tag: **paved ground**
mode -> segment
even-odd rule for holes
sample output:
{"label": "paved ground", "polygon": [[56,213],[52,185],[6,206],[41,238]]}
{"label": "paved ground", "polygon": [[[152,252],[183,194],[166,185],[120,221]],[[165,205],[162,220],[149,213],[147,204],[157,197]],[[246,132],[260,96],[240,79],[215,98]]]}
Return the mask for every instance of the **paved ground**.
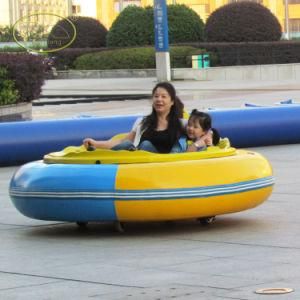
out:
{"label": "paved ground", "polygon": [[[214,81],[207,81],[203,82],[197,81],[175,81],[173,83],[178,91],[179,96],[184,102],[187,109],[217,107],[239,107],[248,102],[267,105],[272,105],[277,102],[290,99],[300,102],[300,87],[299,82],[291,81],[275,81],[255,82],[242,81],[236,82],[222,81],[218,82]],[[141,78],[137,79],[131,78],[129,79],[92,79],[56,80],[48,81],[43,89],[43,95],[62,95],[79,94],[86,93],[92,95],[123,95],[126,100],[126,94],[151,94],[152,89],[155,84],[155,78]],[[135,100],[133,101],[123,101],[84,103],[78,104],[76,106],[67,104],[50,106],[35,106],[33,112],[34,119],[52,119],[68,117],[73,117],[81,115],[95,115],[99,116],[116,115],[122,115],[138,113],[148,113],[150,109],[150,100]],[[41,101],[50,103],[53,99],[43,99]]]}
{"label": "paved ground", "polygon": [[[300,208],[299,198],[300,190],[300,144],[271,147],[264,147],[252,149],[263,153],[273,165],[276,182],[274,192],[269,200],[255,209],[230,215],[219,216],[214,224],[203,228],[196,221],[177,222],[173,224],[158,223],[134,224],[127,224],[125,233],[121,234],[114,232],[111,224],[90,224],[86,230],[79,229],[74,224],[46,222],[28,219],[19,214],[10,202],[8,195],[8,187],[9,181],[16,167],[0,168],[0,299],[137,299],[209,299],[300,299],[300,242],[299,236],[300,222],[299,218]],[[188,109],[207,107],[230,107],[239,106],[246,102],[261,104],[273,104],[278,101],[292,98],[300,102],[299,86],[295,82],[275,83],[250,83],[174,82]],[[72,105],[34,107],[33,112],[34,119],[72,117],[82,114],[100,115],[137,113],[149,111],[149,100],[137,100],[123,102],[87,103]],[[95,90],[99,92],[114,92],[124,93],[134,87],[140,91],[150,90],[154,83],[154,79],[128,80],[105,80],[47,82],[44,93],[66,87],[73,92],[77,89]],[[277,288],[286,287],[295,289],[292,293],[279,296],[254,294],[257,289],[270,287]]]}

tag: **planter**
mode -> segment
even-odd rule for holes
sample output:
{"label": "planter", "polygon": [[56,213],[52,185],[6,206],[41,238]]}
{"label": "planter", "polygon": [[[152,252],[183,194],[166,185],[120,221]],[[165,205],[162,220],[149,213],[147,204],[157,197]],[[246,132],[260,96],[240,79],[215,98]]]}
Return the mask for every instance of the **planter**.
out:
{"label": "planter", "polygon": [[33,119],[32,118],[32,104],[30,103],[17,103],[19,104],[14,104],[10,105],[0,106],[0,122],[24,121],[25,121]]}

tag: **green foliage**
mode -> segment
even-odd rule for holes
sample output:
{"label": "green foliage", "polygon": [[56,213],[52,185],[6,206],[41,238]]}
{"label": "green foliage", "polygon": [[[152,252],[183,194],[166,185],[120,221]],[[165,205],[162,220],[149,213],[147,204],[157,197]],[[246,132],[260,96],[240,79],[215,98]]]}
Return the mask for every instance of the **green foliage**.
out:
{"label": "green foliage", "polygon": [[[95,53],[85,54],[77,58],[74,63],[75,69],[84,70],[97,70],[120,69],[153,69],[156,67],[155,62],[155,51],[153,47],[142,47],[138,48],[132,48],[109,50]],[[191,55],[203,53],[205,50],[186,46],[170,47],[170,56],[171,66],[174,68],[182,68],[191,67]]]}
{"label": "green foliage", "polygon": [[35,99],[39,98],[42,86],[44,82],[45,71],[45,67],[43,63],[43,57],[35,55],[19,53],[15,54],[9,53],[0,53],[0,66],[6,69],[9,75],[8,79],[13,80],[20,96],[18,97],[17,102],[30,102]]}
{"label": "green foliage", "polygon": [[150,45],[154,43],[150,40],[151,35],[153,38],[153,11],[151,19],[151,10],[140,7],[134,6],[127,6],[118,16],[113,23],[108,33],[107,38],[107,47],[124,47],[131,46]]}
{"label": "green foliage", "polygon": [[[13,26],[3,26],[5,27],[0,27],[0,42],[12,42],[16,41],[14,39],[13,33],[14,29]],[[18,41],[22,41],[23,40],[19,32],[15,29],[15,35]]]}
{"label": "green foliage", "polygon": [[68,47],[73,48],[83,48],[88,47],[95,48],[102,47],[106,45],[106,40],[107,30],[98,20],[88,17],[68,17],[69,23],[66,19],[61,20],[56,23],[52,29],[48,37],[47,43],[49,49],[56,49],[62,47],[66,45],[71,41],[74,36],[74,29],[71,25],[70,22],[73,23],[76,29],[75,39],[73,43]]}
{"label": "green foliage", "polygon": [[262,5],[254,2],[247,1],[245,2],[235,2],[221,7],[213,12],[207,20],[205,28],[205,35],[208,42],[247,42],[278,41],[281,37],[281,27],[279,22],[275,16],[271,12],[271,11]]}
{"label": "green foliage", "polygon": [[16,103],[18,98],[19,98],[19,94],[17,90],[15,88],[15,84],[13,80],[8,79],[8,73],[6,69],[2,67],[0,67],[0,106],[12,104]]}
{"label": "green foliage", "polygon": [[178,43],[191,42],[196,42],[203,41],[204,29],[204,24],[202,20],[198,14],[193,10],[185,5],[176,4],[178,5],[168,5],[168,18],[169,36],[169,40],[170,44]]}
{"label": "green foliage", "polygon": [[[107,35],[107,45],[110,47],[145,46],[154,44],[154,24],[153,7],[148,7],[144,8],[135,6],[128,6],[122,11],[113,23]],[[200,17],[190,8],[184,5],[168,5],[168,12],[169,43],[196,42],[203,40],[203,32],[204,24]]]}
{"label": "green foliage", "polygon": [[14,52],[12,53],[19,52],[26,52],[28,51],[24,48],[19,46],[12,46],[14,47],[8,46],[4,46],[6,47],[0,48],[0,53],[5,53]]}
{"label": "green foliage", "polygon": [[133,48],[127,49],[109,50],[96,53],[88,54],[83,55],[76,59],[74,63],[75,69],[92,70],[122,69],[136,69],[155,68],[155,52],[153,48],[145,48]]}
{"label": "green foliage", "polygon": [[36,25],[36,23],[34,27],[33,25],[30,31],[26,37],[26,40],[31,41],[39,41],[47,38],[48,34],[45,27],[41,25]]}

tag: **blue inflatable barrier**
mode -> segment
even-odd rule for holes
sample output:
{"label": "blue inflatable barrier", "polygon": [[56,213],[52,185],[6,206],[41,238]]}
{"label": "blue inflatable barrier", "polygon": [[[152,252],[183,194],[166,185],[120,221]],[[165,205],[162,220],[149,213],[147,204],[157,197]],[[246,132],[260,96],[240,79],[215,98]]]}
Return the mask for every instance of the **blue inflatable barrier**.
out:
{"label": "blue inflatable barrier", "polygon": [[229,138],[233,146],[238,148],[245,147],[250,147],[274,145],[300,143],[300,106],[275,106],[273,107],[250,107],[243,109],[220,110],[210,111],[213,121],[213,126],[219,130],[221,136]]}
{"label": "blue inflatable barrier", "polygon": [[[95,118],[85,118],[47,121],[36,121],[0,123],[0,165],[2,166],[22,164],[26,162],[42,159],[44,155],[50,152],[58,151],[70,145],[80,145],[85,137],[92,137],[96,139],[107,139],[118,133],[130,131],[131,127],[138,116],[116,116],[118,117]],[[282,105],[271,107],[252,107],[233,109],[222,109],[210,110],[209,112],[213,120],[213,126],[219,130],[221,136],[229,138],[233,146],[238,148],[284,144],[300,143],[300,105]]]}
{"label": "blue inflatable barrier", "polygon": [[127,116],[123,117],[91,118],[67,119],[62,120],[40,121],[12,122],[0,123],[0,166],[19,165],[31,161],[42,159],[44,155],[50,152],[58,151],[70,145],[82,145],[82,140],[86,137],[92,137],[96,139],[107,139],[121,132],[129,132],[137,116]]}

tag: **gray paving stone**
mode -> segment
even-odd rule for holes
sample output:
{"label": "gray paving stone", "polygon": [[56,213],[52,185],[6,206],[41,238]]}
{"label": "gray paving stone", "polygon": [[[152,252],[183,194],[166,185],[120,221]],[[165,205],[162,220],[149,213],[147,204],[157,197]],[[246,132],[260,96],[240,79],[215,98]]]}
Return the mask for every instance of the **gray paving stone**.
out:
{"label": "gray paving stone", "polygon": [[[282,296],[271,296],[270,299],[298,299],[300,287],[300,239],[298,238],[300,226],[299,212],[300,176],[300,144],[253,148],[251,150],[265,154],[273,166],[276,182],[273,193],[268,201],[254,209],[229,215],[218,216],[216,222],[206,228],[193,221],[175,222],[171,224],[160,223],[126,224],[126,232],[122,234],[114,232],[111,224],[91,223],[86,230],[81,230],[74,224],[33,220],[24,217],[13,206],[8,195],[8,183],[16,167],[0,168],[0,299],[109,299],[206,299],[267,299],[254,293],[256,289],[266,287],[290,287],[296,289],[293,293]],[[247,101],[265,105],[272,105],[277,101],[292,98],[300,102],[299,83],[291,82],[268,82],[231,83],[191,82],[174,82],[188,109],[214,107],[230,107],[243,105]],[[140,113],[147,113],[151,107],[148,100],[107,103],[87,103],[54,107],[34,107],[33,112],[34,119],[70,117],[86,113],[97,115],[108,115]],[[65,88],[81,90],[89,89],[93,92],[107,92],[114,87],[117,93],[136,89],[140,91],[151,90],[154,83],[154,79],[110,80],[97,80],[77,81],[48,81],[45,87],[53,91]]]}

